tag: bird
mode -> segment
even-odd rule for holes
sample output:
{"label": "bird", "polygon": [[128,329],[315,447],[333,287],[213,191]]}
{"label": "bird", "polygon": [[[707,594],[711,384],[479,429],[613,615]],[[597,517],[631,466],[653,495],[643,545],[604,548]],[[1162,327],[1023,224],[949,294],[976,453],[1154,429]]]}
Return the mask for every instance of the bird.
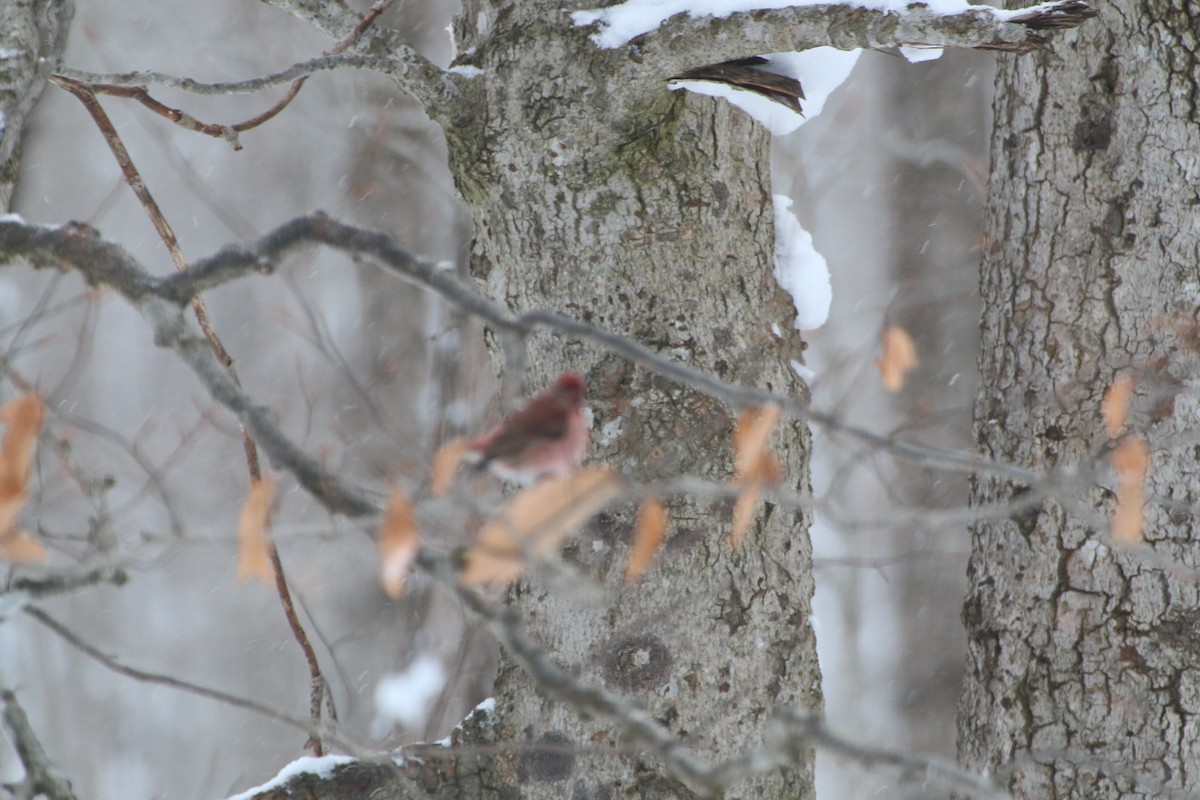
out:
{"label": "bird", "polygon": [[584,417],[586,386],[582,377],[574,373],[566,373],[489,431],[470,442],[464,460],[479,469],[487,469],[502,479],[528,486],[547,476],[564,477],[579,469],[589,441],[589,433]]}

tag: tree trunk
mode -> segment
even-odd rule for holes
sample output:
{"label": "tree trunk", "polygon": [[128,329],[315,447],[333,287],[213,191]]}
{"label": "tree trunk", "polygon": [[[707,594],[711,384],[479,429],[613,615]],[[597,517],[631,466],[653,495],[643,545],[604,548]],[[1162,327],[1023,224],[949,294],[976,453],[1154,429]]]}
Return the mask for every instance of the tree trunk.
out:
{"label": "tree trunk", "polygon": [[[773,336],[771,322],[790,330],[791,304],[772,278],[773,240],[768,135],[741,112],[710,99],[668,92],[662,72],[639,65],[624,49],[601,50],[586,40],[586,32],[561,24],[558,2],[521,2],[488,21],[478,8],[469,8],[457,28],[461,48],[479,47],[470,61],[489,76],[474,83],[473,118],[447,125],[453,173],[473,212],[475,230],[471,269],[488,293],[516,310],[553,308],[628,337],[723,379],[793,395],[805,390],[786,362],[800,350],[799,335]],[[769,710],[782,704],[820,711],[820,683],[809,616],[812,585],[807,513],[791,510],[762,513],[741,549],[727,547],[729,511],[724,501],[697,499],[671,505],[673,521],[664,553],[641,586],[623,587],[621,575],[631,534],[628,512],[604,517],[567,553],[570,569],[603,586],[602,596],[589,598],[562,581],[531,579],[511,594],[535,638],[584,681],[633,697],[709,759],[725,758],[759,741]],[[545,335],[530,343],[530,388],[567,369],[585,374],[595,418],[591,456],[646,481],[686,472],[724,481],[729,476],[731,410],[578,341]],[[519,787],[524,797],[679,796],[680,786],[664,778],[653,760],[535,752],[500,761],[498,784]],[[618,731],[543,696],[520,668],[505,660],[495,688],[501,740],[592,748],[618,746]],[[807,430],[790,423],[777,439],[788,488],[807,493]],[[810,764],[736,791],[735,795],[810,797]]]}
{"label": "tree trunk", "polygon": [[25,120],[40,96],[45,85],[46,76],[57,64],[63,50],[74,8],[71,0],[10,0],[0,5],[0,92],[0,212],[9,210],[16,185]]}
{"label": "tree trunk", "polygon": [[[1193,532],[1196,493],[1195,390],[1200,283],[1196,283],[1200,129],[1197,125],[1198,30],[1195,7],[1183,1],[1123,2],[1099,5],[1100,20],[1066,36],[1054,55],[1001,62],[998,75],[988,227],[991,241],[982,272],[983,336],[976,430],[984,455],[1041,470],[1063,469],[1055,496],[1038,506],[976,526],[964,617],[969,638],[966,684],[959,717],[960,755],[967,767],[998,774],[1019,798],[1161,797],[1170,789],[1197,791],[1200,699],[1195,664],[1197,548]],[[1130,547],[1109,540],[1115,481],[1107,466],[1108,438],[1100,414],[1102,392],[1121,374],[1137,380],[1127,431],[1146,438],[1151,452],[1143,545]],[[1000,503],[1049,488],[980,476],[973,490],[977,504]]]}

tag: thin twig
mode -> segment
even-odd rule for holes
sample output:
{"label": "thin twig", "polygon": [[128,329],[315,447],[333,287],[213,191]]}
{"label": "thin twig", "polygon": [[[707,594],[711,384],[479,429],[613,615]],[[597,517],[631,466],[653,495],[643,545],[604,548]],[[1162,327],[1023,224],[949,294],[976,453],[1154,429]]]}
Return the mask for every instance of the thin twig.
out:
{"label": "thin twig", "polygon": [[[228,141],[235,151],[243,149],[237,135],[240,129],[235,126],[216,123],[204,123],[186,112],[167,105],[151,96],[145,86],[128,86],[100,83],[87,83],[86,85],[93,93],[136,100],[151,111],[188,130]],[[61,73],[53,77],[67,79]]]}
{"label": "thin twig", "polygon": [[42,577],[16,576],[5,586],[5,591],[23,592],[32,598],[72,592],[82,588],[105,584],[121,587],[129,581],[129,577],[123,566],[115,564],[104,564],[80,571],[66,572],[65,571]]}
{"label": "thin twig", "polygon": [[[235,151],[243,149],[237,134],[258,127],[275,117],[293,101],[309,77],[304,75],[294,79],[283,97],[269,108],[249,119],[234,124],[204,123],[185,111],[169,106],[151,96],[145,85],[129,85],[83,80],[78,76],[86,74],[63,71],[51,77],[55,83],[67,89],[69,83],[77,88],[68,90],[80,96],[76,90],[81,86],[91,93],[93,98],[97,94],[133,99],[160,116],[188,130],[229,141]],[[351,46],[375,21],[393,0],[379,0],[368,11],[354,30],[323,55],[328,56],[338,55]]]}
{"label": "thin twig", "polygon": [[526,336],[536,327],[545,327],[602,345],[605,349],[623,355],[640,365],[739,408],[770,403],[780,405],[784,411],[819,425],[848,434],[864,443],[922,463],[969,474],[987,472],[1032,485],[1047,478],[1046,473],[989,460],[981,456],[941,450],[904,441],[847,424],[835,416],[810,406],[804,399],[731,384],[714,376],[672,360],[628,338],[551,311],[534,310],[515,316],[506,308],[483,297],[441,265],[425,261],[399,246],[391,237],[338,222],[320,212],[285,223],[255,242],[225,247],[211,257],[197,260],[189,271],[170,278],[160,291],[178,302],[250,272],[268,273],[287,256],[310,244],[321,243],[343,251],[368,256],[387,269],[432,290],[450,302],[499,329]]}
{"label": "thin twig", "polygon": [[[172,676],[139,669],[122,663],[88,642],[41,609],[29,605],[23,611],[73,647],[111,671],[138,681],[161,685],[238,708],[256,713],[302,730],[315,737],[329,737],[335,733],[327,727],[308,719],[284,713],[252,700],[178,679]],[[355,749],[353,743],[339,741],[340,745]]]}
{"label": "thin twig", "polygon": [[620,728],[624,736],[661,759],[669,772],[701,797],[717,797],[738,782],[797,763],[812,746],[819,746],[868,768],[884,767],[899,770],[905,778],[930,783],[979,800],[1002,800],[1009,795],[986,778],[967,771],[936,757],[865,745],[836,734],[815,717],[793,709],[779,710],[762,744],[722,763],[710,764],[698,757],[669,729],[633,701],[600,688],[586,686],[556,663],[550,654],[529,638],[513,608],[490,603],[478,592],[458,585],[458,574],[449,557],[427,547],[421,549],[417,562],[420,568],[457,596],[461,604],[474,616],[486,623],[514,660],[530,675],[541,691],[565,703],[577,713],[599,717]]}
{"label": "thin twig", "polygon": [[[152,196],[112,123],[90,88],[78,82],[56,76],[50,79],[78,98],[91,115],[122,171],[128,184],[142,204],[169,253],[177,271],[187,270],[187,263],[171,225]],[[305,657],[311,675],[310,710],[314,725],[319,725],[322,701],[329,691],[315,652],[295,611],[281,559],[275,544],[268,539],[268,554],[273,566],[276,588],[288,624]],[[236,388],[240,391],[241,385],[232,359],[215,330],[203,298],[198,295],[190,300],[194,314],[212,353],[221,364]],[[262,473],[257,448],[244,422],[238,420],[247,467],[252,482],[261,481]],[[319,738],[309,738],[306,744],[318,756],[323,755],[323,746]]]}
{"label": "thin twig", "polygon": [[238,414],[260,438],[270,436],[272,459],[286,465],[309,491],[332,511],[356,516],[377,514],[378,505],[306,457],[277,429],[267,413],[234,387],[224,386],[195,355],[185,354],[191,333],[174,319],[165,304],[185,305],[196,295],[250,274],[270,274],[285,258],[317,243],[351,254],[362,254],[399,276],[438,293],[451,304],[520,340],[538,326],[590,340],[655,372],[739,408],[768,403],[779,405],[784,413],[856,439],[862,443],[922,465],[967,474],[993,474],[1030,487],[1052,481],[1065,485],[1077,484],[1081,478],[1070,465],[1049,472],[996,461],[977,454],[950,451],[904,441],[843,422],[838,416],[812,407],[802,398],[735,385],[673,360],[627,338],[553,312],[532,310],[518,317],[503,306],[485,298],[459,279],[448,266],[425,261],[399,246],[391,236],[340,223],[319,212],[286,222],[256,241],[226,246],[210,257],[196,260],[187,270],[160,279],[148,275],[123,248],[100,239],[93,229],[77,225],[47,228],[12,220],[0,220],[0,238],[7,246],[0,256],[6,262],[21,259],[38,266],[71,266],[93,283],[110,286],[122,294],[152,322],[158,343],[176,348],[218,401]]}
{"label": "thin twig", "polygon": [[282,70],[255,78],[238,81],[205,82],[155,71],[135,71],[123,73],[100,73],[68,68],[60,68],[56,74],[88,85],[103,84],[127,87],[156,85],[206,96],[218,96],[256,93],[269,88],[293,82],[299,78],[322,72],[344,69],[360,69],[394,77],[410,65],[404,58],[367,54],[358,52],[319,57],[296,63]]}

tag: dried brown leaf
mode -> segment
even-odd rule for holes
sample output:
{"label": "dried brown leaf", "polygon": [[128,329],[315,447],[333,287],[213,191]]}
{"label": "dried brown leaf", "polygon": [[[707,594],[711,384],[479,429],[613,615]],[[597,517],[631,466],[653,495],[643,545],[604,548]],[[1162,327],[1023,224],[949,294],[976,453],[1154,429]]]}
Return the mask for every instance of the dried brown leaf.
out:
{"label": "dried brown leaf", "polygon": [[907,375],[919,364],[915,343],[909,333],[904,329],[895,325],[888,325],[883,331],[881,337],[881,354],[876,360],[876,365],[881,375],[884,388],[891,392],[899,392],[903,387]]}
{"label": "dried brown leaf", "polygon": [[661,502],[655,499],[647,499],[641,506],[636,525],[630,554],[625,573],[626,581],[632,583],[640,580],[659,549],[665,534],[668,522],[668,515]]}
{"label": "dried brown leaf", "polygon": [[411,566],[419,550],[419,535],[413,508],[406,494],[398,488],[392,492],[381,526],[377,541],[381,560],[382,582],[385,593],[394,600],[402,595]]}
{"label": "dried brown leaf", "polygon": [[445,496],[453,486],[456,474],[470,443],[466,438],[459,437],[448,442],[439,449],[433,458],[431,470],[431,495],[436,498]]}
{"label": "dried brown leaf", "polygon": [[[733,447],[738,481],[743,483],[765,481],[768,477],[763,471],[770,472],[770,463],[775,461],[769,450],[770,435],[780,419],[780,408],[772,404],[759,407],[749,408],[742,411],[733,434]],[[778,471],[777,462],[774,469]]]}
{"label": "dried brown leaf", "polygon": [[1128,437],[1120,442],[1113,451],[1111,461],[1117,480],[1117,501],[1113,512],[1111,536],[1114,541],[1131,546],[1143,542],[1144,516],[1144,483],[1149,467],[1149,445],[1138,437]]}
{"label": "dried brown leaf", "polygon": [[250,578],[256,578],[269,586],[273,584],[274,574],[269,555],[269,548],[266,531],[269,520],[270,511],[277,487],[277,479],[270,474],[259,480],[253,481],[242,509],[238,523],[238,562],[237,581],[244,581]]}
{"label": "dried brown leaf", "polygon": [[615,473],[603,467],[586,467],[569,476],[545,479],[534,486],[515,495],[483,528],[476,543],[466,554],[466,563],[459,580],[463,586],[505,585],[519,579],[529,559],[543,557],[555,551],[574,530],[602,508],[620,492],[620,483]]}
{"label": "dried brown leaf", "polygon": [[45,547],[31,535],[24,531],[10,528],[7,532],[0,534],[0,559],[13,563],[43,563],[47,561],[48,557]]}
{"label": "dried brown leaf", "polygon": [[44,405],[36,393],[27,393],[0,406],[0,418],[7,426],[0,444],[0,534],[11,530],[15,525],[21,509],[25,501],[31,466],[44,416]]}
{"label": "dried brown leaf", "polygon": [[1105,390],[1101,403],[1101,412],[1107,434],[1110,439],[1116,438],[1121,432],[1125,426],[1134,385],[1133,377],[1127,375],[1121,375]]}
{"label": "dried brown leaf", "polygon": [[735,501],[730,540],[731,547],[738,547],[745,538],[764,487],[778,484],[782,477],[780,466],[769,446],[770,436],[780,417],[780,408],[774,404],[761,407],[746,409],[742,413],[735,428],[733,439],[736,474],[732,484],[743,488]]}
{"label": "dried brown leaf", "polygon": [[736,548],[740,546],[748,533],[758,503],[761,498],[762,492],[760,485],[756,484],[748,487],[739,494],[734,506],[729,546]]}

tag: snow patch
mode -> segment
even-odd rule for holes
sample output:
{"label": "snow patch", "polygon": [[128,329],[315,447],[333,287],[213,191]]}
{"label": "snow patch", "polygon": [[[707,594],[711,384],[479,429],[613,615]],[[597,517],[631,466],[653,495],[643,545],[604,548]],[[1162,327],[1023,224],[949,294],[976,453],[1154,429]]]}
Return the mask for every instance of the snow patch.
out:
{"label": "snow patch", "polygon": [[793,132],[803,124],[819,115],[832,92],[846,80],[855,64],[861,51],[857,50],[845,51],[830,47],[819,47],[801,52],[783,52],[764,55],[768,62],[757,67],[764,71],[796,79],[801,83],[806,99],[801,101],[802,114],[757,93],[717,82],[698,80],[673,80],[668,83],[670,90],[686,89],[695,93],[724,98],[748,114],[775,136],[782,136]]}
{"label": "snow patch", "polygon": [[397,723],[410,730],[420,728],[424,723],[431,707],[446,684],[446,671],[440,660],[435,655],[423,654],[414,660],[404,672],[383,678],[377,685],[374,696],[376,715],[371,727],[372,735],[378,737],[386,734]]}
{"label": "snow patch", "polygon": [[800,330],[811,330],[821,326],[827,320],[832,298],[829,271],[825,259],[814,249],[811,235],[805,231],[791,210],[793,200],[785,195],[773,195],[776,237],[774,275],[780,286],[791,295],[796,310],[795,329]]}
{"label": "snow patch", "polygon": [[811,386],[816,376],[815,371],[794,359],[789,360],[790,368],[807,384]]}
{"label": "snow patch", "polygon": [[694,93],[725,99],[745,112],[762,125],[774,136],[783,136],[796,130],[804,121],[803,117],[783,105],[754,92],[712,81],[681,80],[671,80],[668,85],[671,90],[685,89]]}
{"label": "snow patch", "polygon": [[475,78],[484,74],[482,69],[471,65],[457,65],[449,68],[448,71],[451,73],[457,74],[467,78]]}
{"label": "snow patch", "polygon": [[272,779],[264,784],[228,798],[228,800],[249,800],[254,796],[279,787],[295,776],[304,773],[312,773],[322,779],[327,779],[331,777],[335,768],[339,765],[356,761],[353,757],[341,755],[329,755],[322,757],[303,756],[287,765]]}
{"label": "snow patch", "polygon": [[943,48],[938,47],[907,45],[902,45],[899,49],[902,56],[911,63],[917,63],[939,59],[943,52]]}

